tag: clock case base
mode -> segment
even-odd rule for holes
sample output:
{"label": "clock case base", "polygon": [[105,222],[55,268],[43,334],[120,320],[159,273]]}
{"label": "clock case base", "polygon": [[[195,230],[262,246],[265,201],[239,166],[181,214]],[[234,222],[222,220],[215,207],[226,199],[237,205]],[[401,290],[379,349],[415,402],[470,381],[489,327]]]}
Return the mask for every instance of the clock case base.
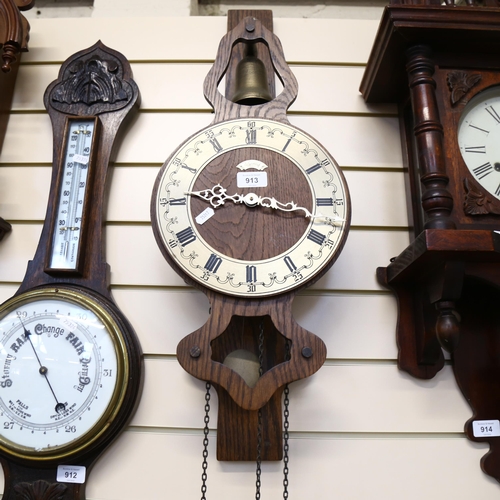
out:
{"label": "clock case base", "polygon": [[[461,391],[473,410],[473,416],[465,423],[465,433],[470,440],[489,443],[490,451],[480,461],[485,473],[500,481],[500,437],[475,437],[472,426],[474,420],[500,420],[500,402],[497,397],[500,378],[500,334],[497,317],[500,294],[500,235],[494,230],[499,227],[496,212],[478,217],[463,213],[463,182],[458,165],[461,160],[454,132],[459,115],[470,96],[479,89],[500,81],[500,9],[497,1],[486,0],[487,7],[465,7],[442,6],[436,1],[404,2],[393,0],[384,12],[360,89],[367,102],[397,102],[399,107],[403,156],[406,169],[406,181],[411,243],[389,266],[376,269],[378,281],[393,291],[398,301],[397,343],[398,347],[398,367],[417,378],[430,379],[446,364],[442,349],[450,351],[454,374]],[[479,83],[465,86],[461,96],[453,104],[452,89],[443,75],[462,69],[467,75],[482,74]],[[478,79],[465,77],[469,84]]]}
{"label": "clock case base", "polygon": [[500,233],[484,230],[459,231],[455,230],[431,230],[425,230],[387,267],[377,268],[378,282],[391,289],[397,298],[398,304],[397,342],[398,346],[398,368],[419,379],[432,379],[445,365],[442,347],[451,352],[451,361],[458,386],[473,410],[473,415],[465,424],[465,433],[470,440],[489,443],[490,451],[481,459],[481,466],[484,472],[500,481],[500,437],[475,437],[472,422],[486,420],[500,420],[500,403],[497,396],[500,391],[500,329],[498,323],[498,305],[500,301]]}
{"label": "clock case base", "polygon": [[[258,409],[262,410],[262,439],[261,460],[280,460],[282,456],[282,421],[281,398],[284,387],[287,383],[307,377],[322,366],[326,357],[326,347],[321,339],[298,325],[294,320],[292,314],[293,295],[288,294],[272,300],[253,300],[225,297],[212,293],[206,293],[211,305],[211,313],[208,321],[199,329],[181,340],[177,349],[178,361],[185,370],[197,378],[213,382],[219,397],[217,460],[232,461],[244,461],[255,460],[257,456],[257,437]],[[249,387],[241,376],[234,370],[227,367],[223,362],[226,356],[237,349],[244,349],[259,355],[258,330],[262,324],[265,341],[262,360],[263,373],[253,387]],[[287,361],[287,345],[290,341],[291,360]]]}

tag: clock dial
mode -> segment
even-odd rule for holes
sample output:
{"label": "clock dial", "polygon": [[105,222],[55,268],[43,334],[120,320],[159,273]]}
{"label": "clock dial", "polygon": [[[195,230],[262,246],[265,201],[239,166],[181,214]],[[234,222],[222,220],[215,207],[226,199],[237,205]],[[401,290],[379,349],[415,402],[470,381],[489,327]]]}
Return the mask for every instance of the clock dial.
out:
{"label": "clock dial", "polygon": [[277,294],[303,286],[331,264],[345,242],[350,215],[349,196],[344,178],[334,159],[314,139],[290,125],[263,119],[237,119],[216,124],[196,134],[178,149],[164,165],[158,176],[152,202],[155,225],[155,234],[164,254],[176,267],[202,285],[226,294],[241,296],[263,296]]}
{"label": "clock dial", "polygon": [[462,157],[472,176],[483,188],[500,201],[500,86],[495,86],[478,93],[466,106],[459,121],[458,130],[458,141]]}
{"label": "clock dial", "polygon": [[97,118],[76,118],[72,117],[67,119],[64,140],[63,155],[61,159],[61,175],[58,181],[58,198],[55,217],[53,218],[52,239],[49,255],[49,270],[56,270],[77,271],[79,266],[79,259],[82,242],[82,231],[88,193],[90,188],[89,183],[98,122]]}
{"label": "clock dial", "polygon": [[120,407],[125,393],[128,369],[122,336],[118,325],[108,311],[89,297],[73,290],[56,288],[34,290],[10,299],[0,308],[0,447],[14,454],[44,460],[64,455],[96,440],[110,424]]}

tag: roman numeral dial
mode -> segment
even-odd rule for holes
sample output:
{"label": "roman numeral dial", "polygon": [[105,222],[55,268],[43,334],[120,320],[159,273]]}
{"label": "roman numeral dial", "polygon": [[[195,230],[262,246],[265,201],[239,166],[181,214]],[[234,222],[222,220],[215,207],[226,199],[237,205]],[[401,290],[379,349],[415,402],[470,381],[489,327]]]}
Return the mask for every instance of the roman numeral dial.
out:
{"label": "roman numeral dial", "polygon": [[463,111],[458,128],[458,142],[462,156],[472,178],[486,191],[493,197],[500,200],[500,86],[495,86],[480,92],[470,100]]}
{"label": "roman numeral dial", "polygon": [[[253,296],[273,295],[303,286],[331,265],[346,239],[350,215],[349,194],[342,173],[332,157],[313,139],[290,125],[263,119],[237,119],[217,124],[196,134],[177,150],[164,165],[158,176],[152,201],[154,233],[165,256],[181,274],[189,276],[193,283],[230,295]],[[259,201],[253,205],[249,200]]]}

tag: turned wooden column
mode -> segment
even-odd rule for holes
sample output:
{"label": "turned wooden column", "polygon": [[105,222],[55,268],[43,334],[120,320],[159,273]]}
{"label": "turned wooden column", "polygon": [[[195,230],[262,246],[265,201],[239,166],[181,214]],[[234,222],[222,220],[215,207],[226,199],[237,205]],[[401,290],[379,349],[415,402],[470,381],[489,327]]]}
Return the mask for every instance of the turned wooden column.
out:
{"label": "turned wooden column", "polygon": [[443,145],[443,127],[440,121],[435,91],[436,84],[433,78],[434,70],[434,65],[429,47],[424,45],[416,45],[407,50],[407,69],[413,113],[415,122],[414,129],[418,153],[418,161],[423,192],[421,200],[427,219],[424,225],[425,229],[455,229],[455,223],[449,219],[453,206],[453,199],[447,188],[449,179],[446,173],[445,160]]}

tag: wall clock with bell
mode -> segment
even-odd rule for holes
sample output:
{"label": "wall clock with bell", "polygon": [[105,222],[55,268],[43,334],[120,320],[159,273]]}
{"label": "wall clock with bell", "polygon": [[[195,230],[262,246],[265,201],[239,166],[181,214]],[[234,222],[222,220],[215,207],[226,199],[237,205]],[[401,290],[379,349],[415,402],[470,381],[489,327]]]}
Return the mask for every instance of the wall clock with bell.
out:
{"label": "wall clock with bell", "polygon": [[464,427],[469,440],[489,443],[490,451],[481,461],[482,470],[500,481],[500,403],[497,397],[500,377],[500,335],[497,313],[500,294],[500,160],[498,143],[500,127],[500,3],[496,0],[457,2],[393,0],[385,10],[361,86],[364,98],[369,102],[398,102],[401,122],[403,154],[408,172],[408,202],[413,241],[389,266],[376,271],[379,281],[393,290],[398,298],[399,316],[397,331],[400,368],[419,378],[431,378],[445,365],[441,346],[450,352],[457,384],[474,411]]}
{"label": "wall clock with bell", "polygon": [[73,55],[62,65],[58,78],[46,90],[44,102],[52,122],[54,139],[52,180],[46,217],[37,251],[16,294],[0,306],[0,364],[2,373],[0,383],[0,458],[5,474],[4,499],[22,498],[72,500],[85,498],[85,479],[96,460],[123,428],[135,409],[141,389],[142,359],[140,346],[132,328],[112,299],[109,288],[109,266],[105,263],[103,241],[103,212],[107,172],[116,136],[123,122],[137,108],[139,93],[127,61],[121,54],[99,43]]}
{"label": "wall clock with bell", "polygon": [[[266,26],[273,20],[269,11],[254,11],[256,16],[248,16],[248,11],[231,11],[229,22],[240,19],[221,41],[215,63],[205,79],[204,93],[216,115],[211,125],[193,135],[174,151],[160,170],[155,184],[151,206],[154,235],[166,260],[190,284],[202,290],[210,300],[211,314],[206,324],[183,339],[177,347],[178,361],[190,374],[215,386],[219,400],[217,454],[218,460],[278,460],[282,457],[281,402],[283,390],[288,383],[309,376],[321,367],[326,357],[326,348],[321,339],[299,326],[292,317],[291,306],[296,292],[318,280],[333,264],[346,241],[351,213],[348,189],[343,175],[332,156],[313,138],[289,123],[286,112],[297,96],[297,83],[285,61],[279,40]],[[273,80],[275,72],[283,84],[283,90],[275,99],[267,86],[253,84],[256,67],[259,81]],[[223,97],[217,87],[225,73],[230,97]],[[238,365],[237,358],[244,358],[255,367],[248,375]],[[263,72],[266,55],[269,61],[270,75]],[[231,70],[236,66],[236,83]]]}

